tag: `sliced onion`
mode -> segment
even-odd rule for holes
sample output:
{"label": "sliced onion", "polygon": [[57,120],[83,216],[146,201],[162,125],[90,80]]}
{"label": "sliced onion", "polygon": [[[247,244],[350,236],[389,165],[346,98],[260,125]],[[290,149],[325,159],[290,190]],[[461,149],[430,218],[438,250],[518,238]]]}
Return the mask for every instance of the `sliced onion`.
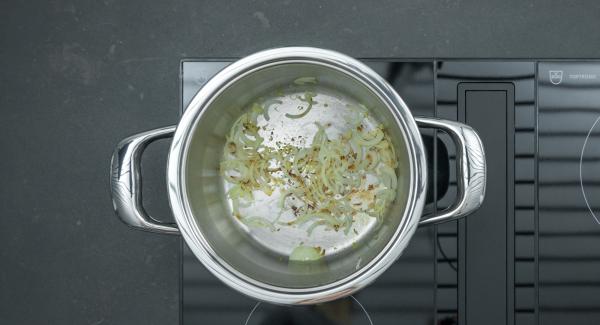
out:
{"label": "sliced onion", "polygon": [[377,128],[373,130],[365,133],[366,132],[361,132],[355,133],[355,137],[354,138],[356,143],[361,146],[366,147],[370,147],[378,144],[383,139],[384,135],[383,131],[379,128]]}
{"label": "sliced onion", "polygon": [[326,223],[322,221],[316,221],[306,229],[308,236],[311,236],[313,231],[318,227],[321,226],[326,226]]}
{"label": "sliced onion", "polygon": [[318,83],[316,77],[301,77],[294,80],[293,83],[297,85],[314,84]]}
{"label": "sliced onion", "polygon": [[[275,224],[305,228],[309,236],[318,227],[343,231],[347,235],[355,222],[353,216],[360,213],[381,219],[396,196],[397,180],[396,168],[398,164],[392,143],[381,126],[368,119],[368,110],[363,106],[353,106],[347,131],[336,138],[329,138],[323,125],[316,123],[317,130],[309,146],[305,148],[288,145],[273,147],[266,146],[256,119],[262,114],[269,121],[268,111],[271,105],[282,104],[280,100],[271,100],[263,103],[252,105],[248,111],[235,121],[228,135],[220,168],[225,181],[233,185],[227,194],[232,201],[232,210],[248,227],[265,227],[272,230]],[[242,218],[239,214],[239,206],[249,206],[253,201],[253,191],[260,191],[268,195],[277,190],[280,194],[276,216],[261,216]],[[303,99],[309,105],[300,115],[286,114],[289,118],[302,118],[313,108],[315,93],[306,92]],[[283,213],[292,209],[297,217],[290,222],[279,221]],[[357,193],[367,193],[364,201],[356,202],[354,198]],[[286,201],[292,195],[298,204],[286,205]],[[368,131],[365,126],[372,126]]]}
{"label": "sliced onion", "polygon": [[285,114],[286,117],[294,119],[298,119],[303,117],[307,115],[308,113],[312,108],[314,103],[313,99],[316,95],[316,94],[309,92],[305,92],[305,97],[300,99],[308,103],[308,105],[301,114],[291,114],[289,113]]}
{"label": "sliced onion", "polygon": [[381,166],[379,170],[384,185],[388,188],[394,190],[397,188],[397,177],[394,170],[391,168],[387,166]]}
{"label": "sliced onion", "polygon": [[269,108],[274,105],[281,105],[283,102],[281,100],[275,99],[268,99],[263,105],[263,111],[264,109],[263,116],[267,122],[268,121],[270,120],[269,112]]}
{"label": "sliced onion", "polygon": [[240,219],[242,223],[243,223],[249,227],[262,228],[267,228],[272,231],[276,230],[275,226],[267,219],[262,217],[254,216],[250,216],[252,217],[248,217],[242,218]]}
{"label": "sliced onion", "polygon": [[289,261],[299,261],[303,262],[319,260],[324,255],[324,251],[318,247],[314,247],[299,245],[292,251],[289,257]]}

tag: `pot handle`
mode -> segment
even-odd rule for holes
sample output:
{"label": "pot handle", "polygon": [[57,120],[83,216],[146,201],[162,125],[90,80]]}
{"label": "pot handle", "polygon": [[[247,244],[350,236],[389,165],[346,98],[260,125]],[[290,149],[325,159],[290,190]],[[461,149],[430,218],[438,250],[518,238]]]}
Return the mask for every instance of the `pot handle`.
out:
{"label": "pot handle", "polygon": [[157,140],[172,137],[176,128],[175,126],[169,126],[140,133],[129,137],[121,141],[117,146],[113,154],[111,162],[111,175],[110,182],[113,205],[115,212],[123,222],[133,227],[152,232],[171,234],[180,234],[176,224],[158,222],[150,217],[143,208],[141,188],[142,184],[140,169],[141,157],[146,147],[151,143]]}
{"label": "pot handle", "polygon": [[471,213],[480,207],[483,201],[485,195],[486,181],[486,167],[484,147],[480,138],[474,129],[467,125],[454,121],[431,118],[415,118],[418,127],[439,129],[448,133],[454,142],[457,148],[457,171],[458,197],[456,202],[452,206],[438,214],[432,214],[421,217],[419,225],[435,224],[457,219],[465,216]]}

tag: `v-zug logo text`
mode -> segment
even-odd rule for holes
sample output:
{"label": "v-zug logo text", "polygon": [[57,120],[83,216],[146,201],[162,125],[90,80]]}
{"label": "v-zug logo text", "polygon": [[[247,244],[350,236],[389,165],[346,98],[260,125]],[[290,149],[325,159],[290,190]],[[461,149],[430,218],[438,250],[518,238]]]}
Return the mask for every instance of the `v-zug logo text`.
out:
{"label": "v-zug logo text", "polygon": [[563,71],[561,70],[550,70],[549,73],[549,79],[552,84],[557,85],[561,83],[562,81],[563,75]]}

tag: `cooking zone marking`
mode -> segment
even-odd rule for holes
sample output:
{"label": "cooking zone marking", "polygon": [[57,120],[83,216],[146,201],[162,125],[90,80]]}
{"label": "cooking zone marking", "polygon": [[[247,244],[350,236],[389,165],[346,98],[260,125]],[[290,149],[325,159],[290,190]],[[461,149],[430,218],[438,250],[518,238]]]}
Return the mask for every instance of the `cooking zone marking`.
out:
{"label": "cooking zone marking", "polygon": [[[362,304],[352,295],[349,297],[352,298],[357,304],[358,305],[365,315],[370,325],[374,325],[372,320],[369,314]],[[250,312],[246,319],[244,323],[244,325],[248,325],[251,318],[255,312],[262,303],[261,302],[257,302]]]}
{"label": "cooking zone marking", "polygon": [[593,211],[588,201],[583,184],[582,169],[582,165],[584,152],[589,138],[593,130],[600,120],[600,117],[598,117],[588,132],[582,147],[580,158],[579,170],[580,184],[584,200],[590,212],[598,224],[600,224],[600,221]]}

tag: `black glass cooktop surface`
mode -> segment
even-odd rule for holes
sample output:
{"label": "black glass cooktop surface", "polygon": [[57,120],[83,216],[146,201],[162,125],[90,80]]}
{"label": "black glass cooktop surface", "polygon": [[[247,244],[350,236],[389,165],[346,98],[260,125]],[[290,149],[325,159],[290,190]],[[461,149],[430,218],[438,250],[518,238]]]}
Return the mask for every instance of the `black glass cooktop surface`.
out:
{"label": "black glass cooktop surface", "polygon": [[600,122],[600,64],[593,62],[545,62],[539,64],[538,86],[539,132],[538,138],[539,218],[537,226],[539,263],[538,282],[539,289],[538,306],[541,324],[600,324]]}
{"label": "black glass cooktop surface", "polygon": [[[404,255],[372,285],[350,297],[322,305],[302,307],[283,307],[258,302],[229,289],[206,270],[182,241],[181,296],[181,323],[185,325],[198,324],[487,324],[600,324],[600,169],[600,64],[592,62],[480,61],[399,61],[365,60],[367,64],[387,79],[403,98],[415,116],[429,116],[462,121],[473,126],[480,134],[485,146],[488,166],[488,184],[486,198],[480,210],[462,220],[418,229]],[[422,130],[430,164],[431,179],[426,212],[440,211],[452,203],[456,195],[455,158],[453,145],[445,133]],[[181,111],[209,78],[232,60],[184,60],[181,65]]]}

